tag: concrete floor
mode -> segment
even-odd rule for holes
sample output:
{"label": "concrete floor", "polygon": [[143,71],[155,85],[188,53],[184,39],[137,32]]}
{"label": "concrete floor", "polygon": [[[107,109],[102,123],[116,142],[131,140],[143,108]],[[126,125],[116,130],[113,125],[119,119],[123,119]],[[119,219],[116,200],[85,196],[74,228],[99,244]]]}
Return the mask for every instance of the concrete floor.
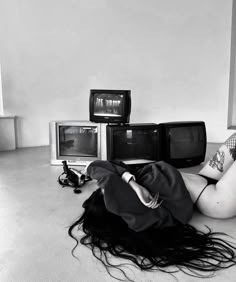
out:
{"label": "concrete floor", "polygon": [[[84,282],[116,281],[109,276],[103,266],[92,256],[91,251],[80,245],[76,251],[78,260],[72,257],[71,252],[75,242],[67,235],[67,228],[74,219],[82,213],[82,203],[96,187],[96,182],[91,182],[84,186],[81,194],[76,195],[71,188],[62,188],[57,182],[57,178],[62,172],[62,167],[49,166],[49,147],[39,147],[35,148],[19,149],[14,151],[0,152],[0,282],[73,282],[77,281]],[[225,220],[219,220],[208,218],[196,212],[191,223],[203,230],[206,224],[216,231],[225,232],[236,238],[236,218]],[[177,281],[170,275],[158,272],[148,273],[132,268],[131,278],[136,282],[169,281]],[[213,278],[205,280],[211,282],[236,281],[236,267],[218,272]],[[199,279],[190,277],[181,273],[176,273],[176,277],[180,282],[199,281]],[[207,158],[216,147],[213,145],[208,148]],[[199,166],[185,170],[190,171],[197,171]]]}

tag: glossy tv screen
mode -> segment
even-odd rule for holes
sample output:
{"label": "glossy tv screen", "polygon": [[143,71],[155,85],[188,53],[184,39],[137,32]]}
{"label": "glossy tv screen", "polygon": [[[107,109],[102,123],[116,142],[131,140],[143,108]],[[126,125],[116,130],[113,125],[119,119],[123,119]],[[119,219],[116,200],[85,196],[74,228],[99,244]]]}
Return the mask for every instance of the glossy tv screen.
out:
{"label": "glossy tv screen", "polygon": [[87,165],[88,162],[101,159],[101,128],[99,123],[92,123],[88,121],[81,121],[77,120],[73,121],[66,120],[64,121],[50,121],[50,145],[51,159],[50,161],[52,165],[62,165],[62,161],[65,160],[72,165]]}
{"label": "glossy tv screen", "polygon": [[160,149],[159,142],[159,136],[158,125],[154,124],[130,124],[125,126],[111,125],[107,125],[107,154],[108,160],[118,160],[122,161],[126,163],[138,163],[142,162],[145,163],[159,160]]}
{"label": "glossy tv screen", "polygon": [[92,89],[90,92],[89,113],[90,111],[90,121],[94,122],[109,123],[127,123],[129,122],[131,107],[131,97],[130,90],[111,90]]}
{"label": "glossy tv screen", "polygon": [[97,146],[97,127],[89,126],[91,127],[77,126],[65,126],[61,125],[60,127],[59,125],[59,155],[62,156],[72,156],[95,157],[98,155]]}
{"label": "glossy tv screen", "polygon": [[163,160],[179,168],[183,167],[187,167],[197,165],[204,161],[205,159],[206,148],[207,140],[205,123],[201,121],[191,122],[192,121],[186,122],[176,122],[160,123],[161,134],[161,138],[162,156]]}

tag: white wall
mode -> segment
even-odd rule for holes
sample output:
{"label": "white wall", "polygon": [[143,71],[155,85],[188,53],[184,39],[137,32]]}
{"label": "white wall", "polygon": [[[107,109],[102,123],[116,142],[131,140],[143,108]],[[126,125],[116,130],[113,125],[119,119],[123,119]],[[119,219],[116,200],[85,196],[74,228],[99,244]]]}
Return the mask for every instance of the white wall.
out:
{"label": "white wall", "polygon": [[204,120],[207,126],[208,142],[221,142],[233,132],[227,130],[227,122],[229,79],[232,0],[128,0],[124,1],[120,0],[11,0],[0,2],[0,60],[2,67],[3,96],[5,113],[17,115],[17,147],[46,145],[49,143],[48,124],[50,120],[65,119],[89,119],[88,105],[89,89],[96,88],[131,89],[132,93],[132,103],[131,122],[164,122],[178,120]]}

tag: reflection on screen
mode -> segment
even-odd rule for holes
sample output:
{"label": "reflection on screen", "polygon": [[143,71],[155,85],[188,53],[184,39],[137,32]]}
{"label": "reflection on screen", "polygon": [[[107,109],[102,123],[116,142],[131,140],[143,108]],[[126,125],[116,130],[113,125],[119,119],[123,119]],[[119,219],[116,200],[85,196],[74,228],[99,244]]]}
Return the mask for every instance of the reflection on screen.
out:
{"label": "reflection on screen", "polygon": [[201,155],[203,153],[204,147],[204,136],[202,128],[202,126],[193,126],[191,127],[179,127],[171,128],[169,133],[170,141],[170,154],[173,159],[184,158],[189,158]]}
{"label": "reflection on screen", "polygon": [[97,151],[97,127],[73,126],[59,126],[59,151],[61,156],[70,156],[93,157],[97,157],[98,152]]}
{"label": "reflection on screen", "polygon": [[118,117],[122,116],[123,112],[124,95],[120,94],[113,94],[103,93],[99,93],[94,95],[94,115],[99,116],[111,116]]}
{"label": "reflection on screen", "polygon": [[144,129],[136,130],[138,129],[132,130],[118,130],[114,132],[113,145],[114,143],[114,159],[144,159],[151,160],[155,159],[156,155],[157,147],[157,138],[156,129],[150,129],[146,130]]}

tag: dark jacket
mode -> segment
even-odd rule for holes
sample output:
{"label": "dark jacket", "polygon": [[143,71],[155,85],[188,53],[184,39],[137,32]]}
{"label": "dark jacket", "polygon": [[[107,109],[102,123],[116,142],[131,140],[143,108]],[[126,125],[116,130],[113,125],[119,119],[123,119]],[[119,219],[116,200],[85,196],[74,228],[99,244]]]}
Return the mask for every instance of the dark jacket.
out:
{"label": "dark jacket", "polygon": [[98,181],[98,186],[104,189],[104,197],[106,208],[111,212],[122,217],[131,229],[137,231],[141,231],[153,226],[160,228],[168,227],[175,225],[179,222],[185,224],[191,219],[193,211],[193,203],[187,190],[181,175],[174,167],[162,161],[146,165],[134,172],[137,182],[146,188],[154,195],[159,191],[160,200],[163,200],[162,204],[157,209],[151,209],[143,205],[129,184],[121,179],[122,174],[130,169],[121,163],[116,163],[108,161],[94,161],[89,166],[87,170],[90,177]]}

